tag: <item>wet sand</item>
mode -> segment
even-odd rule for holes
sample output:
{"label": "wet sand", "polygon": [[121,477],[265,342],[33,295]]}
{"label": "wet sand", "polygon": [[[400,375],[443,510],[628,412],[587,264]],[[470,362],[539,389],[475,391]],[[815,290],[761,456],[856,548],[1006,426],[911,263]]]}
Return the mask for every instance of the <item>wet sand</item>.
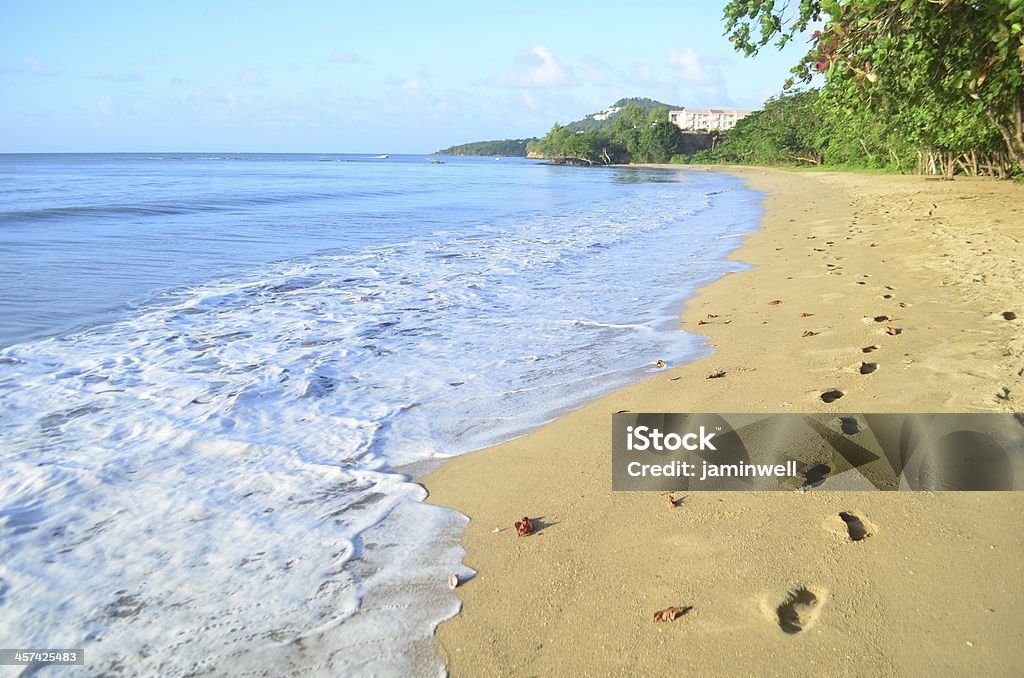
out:
{"label": "wet sand", "polygon": [[[601,398],[518,440],[451,460],[423,479],[434,503],[455,508],[472,518],[462,540],[477,575],[458,588],[464,611],[438,628],[439,650],[453,676],[694,674],[715,675],[1020,675],[1024,652],[1024,493],[839,492],[691,493],[674,509],[662,494],[611,492],[611,414],[615,412],[957,412],[1024,411],[1024,187],[1007,182],[963,179],[945,183],[913,177],[728,168],[766,196],[764,225],[733,256],[755,266],[706,286],[681,314],[682,329],[706,335],[715,352],[707,358],[661,371],[649,379]],[[671,623],[653,623],[653,612],[673,605],[693,608]],[[839,512],[857,515],[869,535],[855,542]],[[511,524],[528,514],[540,529],[529,537],[518,537]]]}

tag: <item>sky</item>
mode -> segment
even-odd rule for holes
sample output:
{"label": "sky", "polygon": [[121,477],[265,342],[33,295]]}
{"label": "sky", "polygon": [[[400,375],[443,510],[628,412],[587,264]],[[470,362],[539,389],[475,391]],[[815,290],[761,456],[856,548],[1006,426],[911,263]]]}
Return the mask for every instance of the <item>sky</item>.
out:
{"label": "sky", "polygon": [[676,106],[756,108],[778,91],[807,45],[797,40],[781,52],[771,47],[752,60],[735,53],[723,33],[722,0],[558,2],[554,0],[393,2],[172,1],[164,3],[85,0],[63,2],[0,0],[0,152],[199,152],[428,153],[450,145],[476,140],[541,136],[556,122],[569,123],[627,96],[650,97]]}

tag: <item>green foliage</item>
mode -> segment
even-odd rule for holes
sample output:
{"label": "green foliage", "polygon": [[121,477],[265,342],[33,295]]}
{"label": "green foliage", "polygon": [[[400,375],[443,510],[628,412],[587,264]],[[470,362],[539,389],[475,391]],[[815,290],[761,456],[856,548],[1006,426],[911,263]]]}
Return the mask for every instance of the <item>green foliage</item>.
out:
{"label": "green foliage", "polygon": [[537,141],[536,137],[526,139],[510,139],[474,142],[452,146],[436,152],[440,155],[471,156],[493,156],[526,157],[529,142]]}
{"label": "green foliage", "polygon": [[[592,114],[564,126],[557,125],[543,140],[538,138],[474,142],[450,147],[436,153],[449,155],[510,156],[523,156],[573,159],[585,163],[628,163],[639,147],[639,132],[645,120],[656,111],[666,111],[670,106],[649,98],[622,98],[606,109],[614,111],[607,115]],[[661,149],[660,144],[672,144],[674,140],[666,138],[659,142],[648,138],[645,157],[669,158]],[[684,140],[683,149],[692,146],[694,142]],[[626,134],[623,130],[635,128],[635,134]],[[629,151],[624,142],[630,137]]]}
{"label": "green foliage", "polygon": [[680,108],[676,106],[672,106],[649,98],[635,97],[620,99],[611,105],[608,110],[617,110],[606,117],[601,115],[604,111],[586,116],[582,119],[565,125],[571,132],[592,130],[601,131],[613,125],[615,121],[623,112],[627,108],[638,110],[644,115],[649,115],[652,111],[662,108],[667,109]]}
{"label": "green foliage", "polygon": [[911,152],[939,150],[959,153],[1002,149],[1021,167],[1024,161],[1024,0],[801,0],[797,13],[787,13],[772,0],[732,0],[724,7],[727,32],[736,49],[750,56],[768,44],[782,45],[808,28],[810,22],[826,18],[824,28],[815,35],[815,44],[794,69],[795,79],[808,80],[816,72],[825,73],[826,83],[821,105],[827,117],[834,122],[835,139],[827,143],[827,156],[850,158],[855,141],[870,163],[877,162],[871,148],[884,148],[897,165]]}
{"label": "green foliage", "polygon": [[668,162],[674,155],[684,152],[695,144],[679,128],[669,121],[667,110],[663,106],[646,111],[639,104],[629,103],[615,117],[610,124],[599,130],[593,129],[573,131],[571,127],[556,124],[544,138],[530,147],[530,151],[548,158],[576,161],[586,164],[603,164],[637,162]]}
{"label": "green foliage", "polygon": [[721,140],[713,149],[698,153],[693,156],[693,162],[718,162],[748,164],[773,164],[792,165],[805,163],[820,164],[824,161],[824,149],[831,125],[820,111],[818,91],[813,89],[790,94],[784,94],[767,102],[762,110],[757,111],[738,121],[736,127],[724,134]]}

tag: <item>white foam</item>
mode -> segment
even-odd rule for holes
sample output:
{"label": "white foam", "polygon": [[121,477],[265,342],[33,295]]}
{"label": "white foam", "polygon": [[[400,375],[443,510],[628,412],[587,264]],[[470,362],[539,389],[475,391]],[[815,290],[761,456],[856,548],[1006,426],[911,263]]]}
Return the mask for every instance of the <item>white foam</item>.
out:
{"label": "white foam", "polygon": [[615,204],[528,215],[478,229],[279,262],[247,276],[175,291],[120,322],[0,351],[0,535],[0,645],[86,647],[91,672],[107,673],[122,665],[147,674],[234,670],[415,673],[442,671],[431,642],[434,625],[457,610],[457,598],[446,588],[447,575],[461,570],[460,515],[423,504],[424,489],[390,470],[396,465],[464,452],[520,433],[562,410],[638,377],[655,358],[679,361],[705,350],[693,337],[672,330],[678,296],[737,265],[721,262],[730,245],[715,245],[716,234],[752,227],[756,212],[744,203],[730,212],[710,210],[708,193],[665,183]]}

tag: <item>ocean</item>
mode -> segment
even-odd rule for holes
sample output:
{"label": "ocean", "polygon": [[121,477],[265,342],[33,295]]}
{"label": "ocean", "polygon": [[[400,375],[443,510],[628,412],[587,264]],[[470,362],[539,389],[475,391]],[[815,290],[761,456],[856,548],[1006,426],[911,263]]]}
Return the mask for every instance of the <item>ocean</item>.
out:
{"label": "ocean", "polygon": [[437,623],[458,612],[459,600],[446,584],[450,573],[473,574],[461,561],[460,535],[467,517],[423,502],[425,490],[411,480],[408,470],[515,437],[601,394],[655,373],[657,359],[673,365],[710,352],[703,339],[679,330],[678,314],[695,289],[743,265],[725,258],[758,223],[761,197],[727,174],[635,168],[570,168],[511,158],[445,158],[441,165],[420,156],[199,154],[0,155],[0,647],[84,648],[90,674],[297,673],[405,675],[444,672],[431,637]]}

